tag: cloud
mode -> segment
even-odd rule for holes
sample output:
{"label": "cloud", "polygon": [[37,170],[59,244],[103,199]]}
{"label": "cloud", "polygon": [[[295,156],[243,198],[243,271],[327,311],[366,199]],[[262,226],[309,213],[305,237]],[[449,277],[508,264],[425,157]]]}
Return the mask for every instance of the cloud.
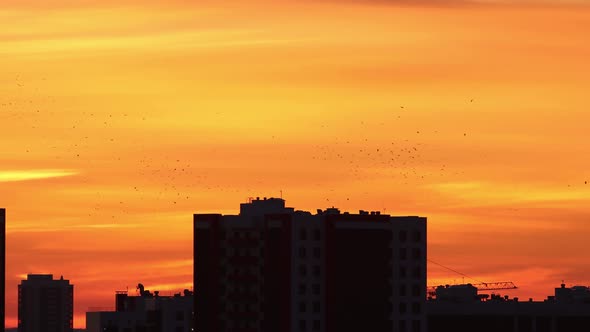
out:
{"label": "cloud", "polygon": [[78,174],[78,172],[73,170],[44,169],[39,169],[35,170],[8,170],[0,171],[0,182],[12,182],[44,179],[62,177],[70,176]]}
{"label": "cloud", "polygon": [[452,197],[464,200],[464,201],[487,202],[491,204],[506,203],[521,203],[519,204],[538,202],[560,202],[585,201],[588,196],[588,189],[584,187],[567,187],[555,185],[551,186],[547,186],[513,183],[493,183],[469,181],[467,182],[451,182],[434,184],[425,186],[434,190]]}
{"label": "cloud", "polygon": [[85,230],[92,231],[98,229],[113,229],[134,228],[138,228],[145,225],[141,224],[126,224],[106,223],[104,224],[92,224],[70,225],[59,226],[57,227],[53,226],[49,226],[37,224],[27,224],[21,225],[14,227],[7,231],[9,234],[18,233],[33,233],[56,232],[73,231],[80,230]]}

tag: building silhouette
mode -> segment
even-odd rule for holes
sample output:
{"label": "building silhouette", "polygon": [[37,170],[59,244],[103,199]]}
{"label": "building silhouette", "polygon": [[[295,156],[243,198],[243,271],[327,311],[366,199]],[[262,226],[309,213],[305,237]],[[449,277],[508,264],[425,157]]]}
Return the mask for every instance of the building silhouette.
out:
{"label": "building silhouette", "polygon": [[5,303],[6,305],[5,296],[5,282],[6,254],[6,220],[5,209],[1,208],[0,211],[0,245],[1,249],[0,260],[0,272],[2,276],[0,283],[0,295],[1,299],[0,310],[0,318],[1,322],[0,327],[0,332],[5,332]]}
{"label": "building silhouette", "polygon": [[188,332],[192,332],[193,293],[188,290],[184,290],[183,294],[179,293],[169,296],[161,296],[157,290],[153,294],[144,288],[142,284],[138,284],[139,296],[130,296],[127,291],[117,291],[115,295],[115,311],[108,310],[104,311],[98,310],[86,312],[86,332]]}
{"label": "building silhouette", "polygon": [[58,280],[54,280],[52,274],[28,274],[27,279],[22,281],[18,288],[18,332],[71,332],[73,329],[73,285],[69,283],[69,280],[64,280],[63,276]]}
{"label": "building silhouette", "polygon": [[590,330],[590,289],[585,286],[575,286],[567,289],[564,284],[555,289],[555,295],[549,297],[543,301],[521,301],[517,298],[511,298],[494,294],[478,294],[478,289],[471,284],[464,285],[441,286],[436,289],[436,296],[427,302],[428,332],[445,332],[449,331],[460,332],[495,332],[499,331],[508,332],[582,332]]}
{"label": "building silhouette", "polygon": [[285,207],[285,200],[276,198],[258,199],[240,205],[240,215],[194,214],[194,239],[195,331],[204,332],[234,331],[251,332],[273,332],[318,331],[322,332],[361,331],[382,332],[397,331],[426,332],[426,217],[394,217],[377,212],[341,213],[336,207],[318,211],[314,214]]}

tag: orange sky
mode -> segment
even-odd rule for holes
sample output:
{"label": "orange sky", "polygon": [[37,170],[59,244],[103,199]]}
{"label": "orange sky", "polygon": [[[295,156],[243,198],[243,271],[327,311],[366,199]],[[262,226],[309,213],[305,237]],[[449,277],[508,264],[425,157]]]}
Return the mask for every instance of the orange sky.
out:
{"label": "orange sky", "polygon": [[[0,206],[7,208],[7,326],[16,326],[17,285],[26,273],[62,274],[75,284],[75,327],[85,327],[84,312],[90,307],[113,307],[114,291],[143,282],[149,290],[171,291],[192,287],[192,214],[207,212],[235,213],[248,196],[278,196],[281,189],[289,206],[312,211],[334,205],[350,211],[378,209],[395,215],[420,215],[429,217],[429,258],[484,281],[514,281],[520,288],[509,295],[542,299],[564,278],[568,284],[590,284],[587,242],[590,231],[590,161],[588,91],[590,84],[590,9],[581,1],[514,2],[508,1],[258,1],[238,5],[213,1],[7,1],[0,10],[0,120],[3,125],[0,148]],[[461,282],[461,277],[434,265],[429,265],[429,284]]]}

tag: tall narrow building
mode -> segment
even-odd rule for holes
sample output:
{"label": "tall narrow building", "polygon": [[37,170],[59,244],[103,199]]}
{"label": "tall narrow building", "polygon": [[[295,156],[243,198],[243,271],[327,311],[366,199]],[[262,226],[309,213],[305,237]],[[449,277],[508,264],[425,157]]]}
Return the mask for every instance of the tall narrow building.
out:
{"label": "tall narrow building", "polygon": [[1,208],[0,211],[0,245],[2,252],[0,256],[0,270],[2,277],[0,284],[0,294],[1,298],[0,311],[0,318],[1,322],[0,327],[0,332],[5,332],[5,303],[6,305],[5,296],[5,285],[6,251],[6,230],[5,209]]}
{"label": "tall narrow building", "polygon": [[283,198],[257,199],[240,205],[240,215],[194,214],[194,288],[195,331],[204,332],[238,331],[247,332],[336,332],[340,331],[405,332],[426,332],[425,302],[426,298],[426,217],[394,217],[377,212],[341,213],[336,207],[318,211],[314,214],[286,207]]}
{"label": "tall narrow building", "polygon": [[51,274],[46,275],[42,274],[29,274],[26,280],[22,280],[21,284],[18,287],[18,332],[72,332],[73,328],[73,287],[68,280],[64,280],[63,276],[59,279],[54,280]]}

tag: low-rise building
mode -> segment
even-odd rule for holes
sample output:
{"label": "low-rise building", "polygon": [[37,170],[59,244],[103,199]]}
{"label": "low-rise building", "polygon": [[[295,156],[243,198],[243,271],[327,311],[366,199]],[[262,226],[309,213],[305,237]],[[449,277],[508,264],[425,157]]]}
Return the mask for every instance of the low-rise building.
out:
{"label": "low-rise building", "polygon": [[157,290],[152,294],[139,283],[138,287],[140,296],[130,296],[127,291],[117,291],[115,297],[115,311],[90,311],[86,313],[86,332],[192,332],[193,293],[185,289],[184,294],[178,293],[171,296],[161,296]]}
{"label": "low-rise building", "polygon": [[582,286],[575,286],[567,289],[563,283],[560,288],[555,288],[555,296],[549,296],[545,301],[521,301],[517,298],[511,298],[494,294],[490,296],[477,294],[477,289],[471,285],[442,286],[436,289],[436,297],[427,301],[428,332],[445,332],[449,331],[458,332],[499,332],[581,332],[590,330],[590,291],[588,287]]}

